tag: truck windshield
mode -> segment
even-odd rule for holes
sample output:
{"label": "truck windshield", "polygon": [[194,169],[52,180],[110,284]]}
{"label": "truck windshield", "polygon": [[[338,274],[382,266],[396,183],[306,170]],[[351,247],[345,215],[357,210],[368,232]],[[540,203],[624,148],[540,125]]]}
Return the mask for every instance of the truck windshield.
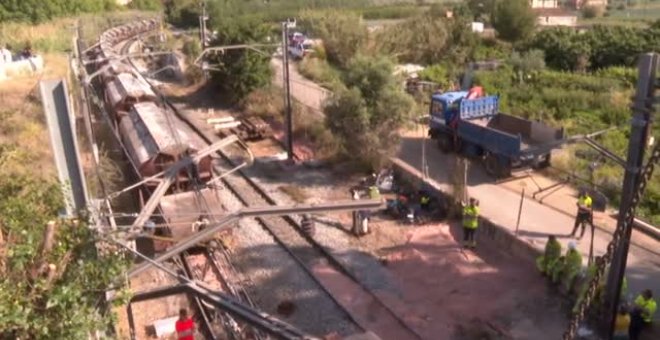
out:
{"label": "truck windshield", "polygon": [[434,116],[442,116],[443,114],[444,108],[444,104],[442,101],[438,100],[434,100],[432,101],[431,110],[431,115]]}

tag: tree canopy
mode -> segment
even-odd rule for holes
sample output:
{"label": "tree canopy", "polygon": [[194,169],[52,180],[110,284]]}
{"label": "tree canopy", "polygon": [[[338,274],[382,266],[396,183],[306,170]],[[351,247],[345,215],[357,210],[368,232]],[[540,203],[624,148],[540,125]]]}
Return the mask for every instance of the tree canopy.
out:
{"label": "tree canopy", "polygon": [[534,35],[527,44],[527,48],[539,49],[544,51],[547,64],[551,67],[562,70],[571,71],[583,71],[588,68],[597,69],[615,66],[634,66],[640,53],[660,51],[660,28],[658,24],[645,28],[639,28],[620,26],[595,26],[591,29],[583,33],[578,33],[568,28],[551,28],[540,31]]}
{"label": "tree canopy", "polygon": [[[270,84],[272,71],[270,65],[270,56],[250,49],[232,49],[211,56],[208,61],[213,68],[211,74],[214,81],[229,92],[237,100],[242,98],[253,90]],[[212,46],[220,46],[257,43],[264,43],[267,39],[269,31],[267,26],[255,20],[236,20],[226,19],[216,24],[214,28],[217,32],[217,38],[212,42]]]}
{"label": "tree canopy", "polygon": [[304,11],[301,15],[301,26],[305,27],[314,35],[322,39],[328,61],[340,67],[346,67],[348,63],[360,50],[364,45],[367,40],[368,35],[366,26],[362,24],[362,20],[357,14],[345,11],[331,10],[324,11]]}
{"label": "tree canopy", "polygon": [[528,0],[498,0],[495,6],[492,19],[493,26],[497,31],[499,37],[507,41],[513,42],[522,40],[530,36],[533,32],[536,21],[536,16],[532,10]]}
{"label": "tree canopy", "polygon": [[410,113],[413,107],[412,99],[399,88],[396,78],[392,75],[393,69],[392,61],[383,57],[370,57],[358,55],[350,61],[344,75],[344,83],[346,87],[338,90],[330,97],[324,108],[326,119],[326,125],[339,140],[346,155],[359,163],[376,169],[383,165],[396,148],[398,144],[398,131],[405,119]]}

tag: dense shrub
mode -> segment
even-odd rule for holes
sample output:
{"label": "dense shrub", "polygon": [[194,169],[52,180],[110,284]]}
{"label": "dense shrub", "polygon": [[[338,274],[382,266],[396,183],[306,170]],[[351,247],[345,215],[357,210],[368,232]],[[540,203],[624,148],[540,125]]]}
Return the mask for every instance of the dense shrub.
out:
{"label": "dense shrub", "polygon": [[363,48],[368,36],[366,27],[359,16],[351,12],[332,10],[324,11],[305,11],[301,14],[300,25],[308,29],[313,35],[322,39],[328,61],[340,67],[345,67],[352,58]]}
{"label": "dense shrub", "polygon": [[492,23],[498,34],[503,39],[512,42],[523,40],[532,34],[536,23],[536,16],[532,10],[528,0],[498,0],[495,5],[494,11],[492,17]]}
{"label": "dense shrub", "polygon": [[444,60],[449,60],[459,65],[464,63],[473,54],[473,50],[478,42],[477,36],[464,28],[469,24],[464,17],[448,18],[426,14],[411,18],[399,24],[389,26],[377,34],[375,40],[378,51],[384,54],[396,56],[399,61],[424,64],[431,64],[438,63]]}
{"label": "dense shrub", "polygon": [[604,13],[604,8],[600,6],[596,6],[588,5],[582,8],[581,12],[583,17],[587,19],[589,19],[599,17],[603,15]]}
{"label": "dense shrub", "polygon": [[393,64],[389,59],[358,56],[348,64],[344,77],[345,87],[335,92],[328,100],[324,108],[324,112],[326,116],[326,125],[336,137],[346,156],[360,164],[375,169],[380,168],[394,152],[398,144],[398,131],[405,119],[411,112],[413,105],[412,99],[401,91],[393,74]]}
{"label": "dense shrub", "polygon": [[[238,100],[258,88],[268,85],[271,81],[270,56],[247,49],[232,49],[219,54],[212,55],[207,61],[215,68],[211,74],[214,81],[232,95],[234,99]],[[218,31],[217,39],[211,43],[215,46],[221,46],[241,44],[263,43],[268,35],[268,27],[258,22],[246,20],[235,20],[227,19],[213,27]]]}
{"label": "dense shrub", "polygon": [[116,1],[112,0],[23,0],[19,1],[4,1],[0,2],[0,22],[11,21],[26,21],[34,23],[42,22],[56,17],[72,15],[89,12],[100,12],[109,11],[117,8]]}
{"label": "dense shrub", "polygon": [[557,69],[571,71],[583,71],[589,68],[593,70],[615,66],[634,66],[640,53],[660,51],[660,27],[639,28],[620,26],[596,26],[582,34],[567,28],[553,28],[540,31],[526,44],[527,48],[542,49],[545,53],[546,61],[549,66]]}

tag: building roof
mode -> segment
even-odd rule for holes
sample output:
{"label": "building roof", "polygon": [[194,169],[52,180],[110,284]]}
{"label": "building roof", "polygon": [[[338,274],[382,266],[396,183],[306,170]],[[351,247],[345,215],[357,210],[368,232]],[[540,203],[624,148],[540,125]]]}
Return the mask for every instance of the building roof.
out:
{"label": "building roof", "polygon": [[577,17],[577,16],[576,12],[561,8],[535,8],[533,9],[534,13],[538,16],[551,17]]}

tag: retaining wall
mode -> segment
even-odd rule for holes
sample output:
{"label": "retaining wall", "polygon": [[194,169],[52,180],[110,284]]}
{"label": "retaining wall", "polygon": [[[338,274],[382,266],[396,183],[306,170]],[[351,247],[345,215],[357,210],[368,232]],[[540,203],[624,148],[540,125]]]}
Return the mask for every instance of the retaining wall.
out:
{"label": "retaining wall", "polygon": [[[523,261],[533,264],[538,256],[542,255],[543,250],[524,240],[517,237],[508,229],[498,225],[486,218],[480,217],[481,222],[477,238],[488,238],[490,242],[494,242],[503,249],[507,249],[508,253]],[[394,158],[393,163],[394,170],[398,180],[410,184],[414,188],[419,189],[423,188],[431,194],[435,196],[448,198],[452,194],[442,190],[437,182],[429,179],[424,179],[421,172],[405,163],[395,159]]]}

